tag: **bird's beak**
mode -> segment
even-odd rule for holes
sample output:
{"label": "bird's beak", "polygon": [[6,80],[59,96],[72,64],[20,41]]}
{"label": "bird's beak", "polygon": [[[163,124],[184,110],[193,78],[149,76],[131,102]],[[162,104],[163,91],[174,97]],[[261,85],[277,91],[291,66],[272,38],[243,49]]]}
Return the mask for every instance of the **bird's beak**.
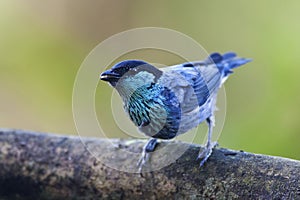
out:
{"label": "bird's beak", "polygon": [[112,82],[116,82],[120,79],[120,75],[110,70],[108,70],[104,72],[100,75],[100,79],[103,81]]}

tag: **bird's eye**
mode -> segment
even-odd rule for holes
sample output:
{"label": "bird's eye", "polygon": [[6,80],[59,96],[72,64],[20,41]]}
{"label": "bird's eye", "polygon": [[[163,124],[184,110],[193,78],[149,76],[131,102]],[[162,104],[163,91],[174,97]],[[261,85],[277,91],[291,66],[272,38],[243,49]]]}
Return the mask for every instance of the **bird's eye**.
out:
{"label": "bird's eye", "polygon": [[136,72],[137,70],[137,68],[132,68],[131,70]]}

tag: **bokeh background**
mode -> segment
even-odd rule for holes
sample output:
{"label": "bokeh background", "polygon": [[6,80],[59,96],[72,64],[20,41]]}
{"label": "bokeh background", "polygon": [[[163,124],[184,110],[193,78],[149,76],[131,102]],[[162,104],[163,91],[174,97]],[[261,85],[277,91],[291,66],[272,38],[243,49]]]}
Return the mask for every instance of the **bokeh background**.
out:
{"label": "bokeh background", "polygon": [[[299,78],[300,70],[300,1],[292,0],[288,2],[268,0],[264,1],[193,1],[185,2],[177,0],[156,2],[142,1],[111,1],[47,0],[43,1],[33,0],[22,1],[12,0],[1,0],[0,6],[0,128],[12,128],[77,135],[72,114],[72,90],[77,71],[88,53],[99,43],[112,35],[132,28],[149,26],[170,28],[191,36],[209,52],[234,50],[240,55],[253,58],[253,62],[240,69],[226,82],[227,100],[227,115],[223,131],[219,141],[220,146],[254,152],[300,159],[300,82]],[[110,102],[101,100],[101,96],[111,95],[112,89],[103,83],[99,83],[97,97],[97,109],[103,124],[111,130],[109,137],[119,137],[119,129],[115,127],[111,113],[103,109],[110,107]],[[160,61],[173,64],[172,56],[161,56]]]}

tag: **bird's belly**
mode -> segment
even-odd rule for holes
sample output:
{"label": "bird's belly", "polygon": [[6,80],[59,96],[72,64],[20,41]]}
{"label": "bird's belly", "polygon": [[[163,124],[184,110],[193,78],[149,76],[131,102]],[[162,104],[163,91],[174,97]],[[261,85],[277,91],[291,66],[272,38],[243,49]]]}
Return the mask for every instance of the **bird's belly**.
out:
{"label": "bird's belly", "polygon": [[165,139],[171,139],[181,134],[183,134],[192,129],[196,127],[203,121],[208,117],[204,116],[201,117],[200,111],[199,113],[199,109],[192,112],[181,115],[181,120],[176,120],[168,121],[164,118],[160,118],[152,119],[150,124],[144,127],[139,127],[139,130],[148,136],[156,138]]}
{"label": "bird's belly", "polygon": [[[139,130],[146,135],[154,138],[167,139],[171,139],[181,134],[183,134],[192,129],[196,127],[202,122],[204,121],[213,114],[215,102],[214,98],[211,98],[204,104],[200,107],[196,107],[193,111],[186,112],[182,109],[181,112],[174,112],[173,115],[169,115],[166,111],[159,106],[155,107],[154,105],[149,113],[149,119],[150,119],[149,123],[144,123],[146,124],[139,125]],[[135,113],[136,117],[141,116],[141,113],[137,112],[139,113]]]}
{"label": "bird's belly", "polygon": [[201,107],[197,107],[197,108],[190,112],[182,112],[181,120],[179,129],[177,135],[183,134],[184,133],[196,127],[212,115],[215,109],[215,106],[216,100],[214,95],[213,97],[207,100]]}
{"label": "bird's belly", "polygon": [[198,126],[203,120],[200,116],[199,110],[195,110],[195,111],[189,113],[183,114],[181,120],[179,128],[177,135],[179,135],[185,133],[190,130]]}
{"label": "bird's belly", "polygon": [[[174,138],[177,134],[179,129],[180,123],[180,117],[181,119],[180,111],[171,113],[160,105],[155,105],[157,106],[153,106],[149,113],[150,123],[146,124],[146,126],[139,126],[139,130],[148,136],[155,138],[166,139],[170,139]],[[178,110],[180,110],[179,107]]]}

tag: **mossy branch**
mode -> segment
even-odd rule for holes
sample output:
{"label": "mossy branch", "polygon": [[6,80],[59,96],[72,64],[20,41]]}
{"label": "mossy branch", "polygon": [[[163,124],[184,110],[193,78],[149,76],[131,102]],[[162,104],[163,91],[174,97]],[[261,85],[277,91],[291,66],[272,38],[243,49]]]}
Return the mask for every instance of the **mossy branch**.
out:
{"label": "mossy branch", "polygon": [[[199,151],[200,146],[183,143],[172,143],[180,147],[187,147],[185,153],[173,163],[159,170],[151,172],[145,172],[141,175],[137,173],[131,173],[112,169],[91,154],[83,143],[89,147],[96,147],[100,158],[111,160],[113,165],[115,161],[116,166],[131,165],[135,168],[136,158],[124,154],[120,149],[132,152],[141,152],[144,141],[139,140],[81,139],[77,137],[71,137],[21,131],[0,129],[0,199],[138,199],[163,199],[167,198],[178,199],[245,199],[300,199],[300,162],[293,160],[224,149],[215,149],[209,160],[203,167],[199,169],[199,161],[195,160]],[[157,164],[163,162],[165,158],[155,158],[155,151],[151,163]],[[163,142],[158,146],[161,148],[171,143]]]}

